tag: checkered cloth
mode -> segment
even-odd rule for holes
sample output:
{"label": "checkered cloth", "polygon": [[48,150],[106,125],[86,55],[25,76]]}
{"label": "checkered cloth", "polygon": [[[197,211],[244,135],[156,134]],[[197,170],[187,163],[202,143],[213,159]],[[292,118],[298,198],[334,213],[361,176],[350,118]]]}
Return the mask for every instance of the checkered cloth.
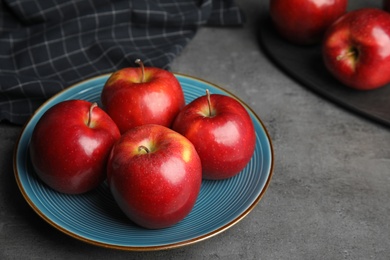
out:
{"label": "checkered cloth", "polygon": [[203,25],[238,25],[243,23],[243,15],[232,0],[68,0],[0,0],[0,121],[7,121],[22,125],[40,105],[51,96],[69,86],[82,80],[98,75],[111,72],[124,67],[135,66],[134,61],[139,57],[146,65],[168,69],[171,62],[194,36],[198,28]]}

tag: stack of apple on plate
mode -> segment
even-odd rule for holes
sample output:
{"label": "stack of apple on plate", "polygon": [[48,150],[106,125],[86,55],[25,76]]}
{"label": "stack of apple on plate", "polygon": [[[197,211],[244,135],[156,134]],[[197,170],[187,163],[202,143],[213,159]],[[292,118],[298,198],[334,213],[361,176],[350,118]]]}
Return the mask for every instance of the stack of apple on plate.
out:
{"label": "stack of apple on plate", "polygon": [[141,61],[137,60],[139,67],[123,68],[111,74],[100,93],[101,109],[97,104],[84,100],[71,100],[63,101],[49,108],[41,117],[34,128],[29,149],[31,161],[36,174],[44,183],[55,191],[67,194],[80,194],[93,190],[105,181],[119,207],[133,222],[145,228],[156,229],[172,226],[184,219],[192,210],[198,197],[203,179],[218,181],[230,178],[240,173],[252,157],[255,147],[255,132],[252,120],[245,107],[236,99],[227,95],[211,94],[207,91],[186,105],[182,88],[174,74],[166,70],[152,67],[145,67]]}
{"label": "stack of apple on plate", "polygon": [[359,90],[371,90],[386,86],[390,81],[390,0],[383,0],[383,9],[365,7],[355,10],[347,11],[348,0],[270,0],[270,15],[276,31],[287,41],[291,43],[306,46],[317,44],[321,46],[322,57],[326,68],[335,78],[348,87]]}

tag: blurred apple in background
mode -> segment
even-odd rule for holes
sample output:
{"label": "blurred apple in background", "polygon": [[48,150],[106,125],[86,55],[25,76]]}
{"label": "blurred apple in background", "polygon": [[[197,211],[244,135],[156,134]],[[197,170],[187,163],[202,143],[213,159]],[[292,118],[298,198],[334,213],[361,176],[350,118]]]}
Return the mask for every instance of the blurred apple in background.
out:
{"label": "blurred apple in background", "polygon": [[270,14],[275,28],[282,37],[290,42],[303,45],[320,43],[325,32],[329,25],[346,12],[347,4],[348,0],[270,0]]}
{"label": "blurred apple in background", "polygon": [[347,86],[361,90],[371,90],[382,86],[390,82],[390,14],[380,9],[370,8],[364,8],[349,12],[343,16],[333,24],[329,28],[325,36],[322,48],[323,57],[325,64],[328,69],[336,78]]}
{"label": "blurred apple in background", "polygon": [[133,127],[145,124],[157,124],[170,127],[173,120],[182,107],[185,105],[184,93],[179,82],[172,72],[158,68],[152,67],[145,67],[140,60],[135,61],[140,65],[140,68],[124,68],[113,73],[104,85],[101,95],[101,101],[104,109],[116,123],[122,133]]}
{"label": "blurred apple in background", "polygon": [[30,155],[32,164],[39,178],[49,186],[55,190],[63,193],[74,194],[84,193],[96,187],[106,179],[106,168],[108,156],[114,142],[120,138],[120,133],[118,128],[108,115],[94,103],[82,100],[71,100],[61,102],[48,109],[39,120],[35,127],[31,139],[30,148]]}
{"label": "blurred apple in background", "polygon": [[173,124],[172,129],[180,133],[189,139],[194,145],[202,162],[203,174],[204,179],[220,180],[232,177],[238,174],[247,164],[250,160],[254,152],[256,138],[253,123],[250,116],[245,108],[240,102],[233,98],[225,95],[215,94],[210,94],[207,90],[207,94],[194,100],[183,108],[176,118]]}
{"label": "blurred apple in background", "polygon": [[125,214],[133,221],[140,226],[151,229],[157,229],[171,226],[179,222],[189,214],[195,203],[200,190],[202,179],[202,168],[200,159],[192,143],[179,133],[160,125],[142,125],[128,130],[113,147],[109,158],[107,171],[109,187],[116,201]]}

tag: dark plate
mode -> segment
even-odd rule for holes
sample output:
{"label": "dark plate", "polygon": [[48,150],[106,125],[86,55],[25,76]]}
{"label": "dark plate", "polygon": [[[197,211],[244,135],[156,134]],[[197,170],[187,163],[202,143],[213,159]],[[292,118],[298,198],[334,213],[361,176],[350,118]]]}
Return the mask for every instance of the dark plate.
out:
{"label": "dark plate", "polygon": [[356,114],[390,127],[390,84],[375,90],[365,91],[355,90],[347,87],[338,81],[328,72],[323,63],[321,53],[321,45],[309,46],[300,46],[291,44],[280,38],[274,29],[272,22],[267,14],[264,14],[260,24],[260,31],[259,33],[261,45],[272,61],[280,67],[284,71],[303,85],[342,107]]}

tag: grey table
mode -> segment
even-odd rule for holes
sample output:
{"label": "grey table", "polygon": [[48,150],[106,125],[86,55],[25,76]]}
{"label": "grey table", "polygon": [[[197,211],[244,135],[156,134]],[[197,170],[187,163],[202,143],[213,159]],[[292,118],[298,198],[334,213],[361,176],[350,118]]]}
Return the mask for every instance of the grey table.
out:
{"label": "grey table", "polygon": [[[272,138],[275,155],[275,165],[273,179],[264,197],[251,213],[241,221],[223,233],[204,241],[185,247],[165,251],[147,252],[131,252],[102,248],[81,242],[58,231],[44,221],[28,206],[18,189],[13,175],[12,152],[22,127],[0,123],[0,259],[303,259],[390,259],[390,129],[362,118],[344,110],[303,87],[272,64],[260,48],[256,32],[259,26],[259,14],[268,8],[268,1],[242,0],[237,2],[246,13],[247,22],[243,28],[202,28],[172,65],[173,71],[195,76],[217,84],[234,93],[251,106],[265,124]],[[352,0],[349,8],[364,6],[379,6],[380,0]]]}

